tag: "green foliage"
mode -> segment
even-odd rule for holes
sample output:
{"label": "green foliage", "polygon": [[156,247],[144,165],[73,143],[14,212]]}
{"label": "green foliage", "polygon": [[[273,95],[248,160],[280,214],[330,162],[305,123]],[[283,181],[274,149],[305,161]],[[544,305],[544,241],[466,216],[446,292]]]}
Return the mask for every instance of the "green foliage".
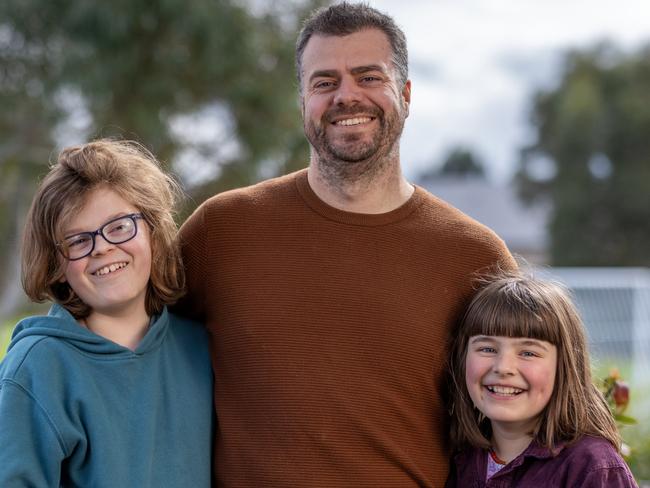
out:
{"label": "green foliage", "polygon": [[[281,0],[253,13],[242,0],[3,0],[0,4],[0,204],[0,237],[18,234],[39,174],[43,176],[59,142],[80,142],[90,138],[116,135],[141,141],[173,170],[178,168],[179,156],[189,148],[204,157],[197,164],[216,168],[212,177],[188,189],[192,197],[182,215],[203,199],[222,190],[253,183],[261,178],[305,166],[309,152],[302,131],[294,71],[294,45],[300,19],[323,0]],[[211,106],[223,107],[228,133],[205,142],[186,141],[171,128],[176,117],[194,114]],[[0,238],[0,268],[5,270],[16,257],[16,241]],[[238,150],[226,158],[219,154],[220,146],[236,141]],[[192,134],[201,127],[185,127]]]}
{"label": "green foliage", "polygon": [[[578,266],[616,265],[625,266],[650,266],[648,244],[650,240],[650,119],[650,47],[627,57],[608,46],[600,46],[594,50],[568,54],[559,86],[551,91],[538,93],[534,102],[533,123],[537,133],[537,142],[524,150],[517,178],[522,195],[527,199],[542,198],[551,199],[554,209],[550,224],[552,261],[555,265]],[[554,162],[554,174],[542,180],[534,178],[534,167],[543,158]]]}
{"label": "green foliage", "polygon": [[15,324],[11,323],[0,323],[0,360],[3,358],[5,354],[10,341],[11,333]]}
{"label": "green foliage", "polygon": [[485,170],[483,165],[470,150],[463,148],[456,148],[449,153],[440,170],[440,175],[449,175],[465,177],[485,177]]}
{"label": "green foliage", "polygon": [[636,430],[636,432],[629,434],[629,438],[628,442],[633,446],[630,456],[626,460],[632,472],[637,480],[650,480],[650,432],[647,427]]}
{"label": "green foliage", "polygon": [[443,176],[448,176],[460,178],[485,178],[485,167],[481,160],[468,148],[460,146],[450,150],[445,157],[440,167],[436,167],[432,170],[426,171],[420,175],[420,179],[431,179]]}

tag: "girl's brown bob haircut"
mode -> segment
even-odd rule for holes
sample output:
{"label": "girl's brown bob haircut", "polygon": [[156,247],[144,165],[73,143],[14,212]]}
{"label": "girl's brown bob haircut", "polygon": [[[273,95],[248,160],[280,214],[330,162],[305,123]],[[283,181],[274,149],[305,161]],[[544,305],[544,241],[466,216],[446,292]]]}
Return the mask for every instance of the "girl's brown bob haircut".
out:
{"label": "girl's brown bob haircut", "polygon": [[67,262],[58,251],[56,245],[63,237],[62,231],[73,215],[83,207],[90,193],[101,186],[114,191],[140,211],[150,229],[152,253],[151,274],[146,295],[146,310],[149,315],[160,313],[164,305],[172,304],[183,295],[185,279],[177,241],[177,226],[174,220],[174,209],[182,194],[179,186],[170,176],[164,173],[155,157],[137,142],[104,139],[63,149],[38,188],[28,214],[22,244],[22,284],[27,295],[36,302],[51,300],[61,304],[77,318],[87,317],[92,311],[62,279]]}
{"label": "girl's brown bob haircut", "polygon": [[559,442],[571,443],[584,435],[604,437],[619,451],[620,439],[614,420],[606,402],[592,380],[584,326],[568,292],[560,284],[536,278],[521,272],[499,272],[477,279],[479,289],[468,306],[452,344],[450,361],[452,408],[452,424],[451,435],[454,446],[459,449],[468,446],[490,448],[491,424],[473,405],[465,382],[467,348],[470,338],[477,335],[516,337],[528,337],[549,342],[557,347],[557,369],[554,390],[548,405],[542,412],[532,436],[541,445],[553,450]]}

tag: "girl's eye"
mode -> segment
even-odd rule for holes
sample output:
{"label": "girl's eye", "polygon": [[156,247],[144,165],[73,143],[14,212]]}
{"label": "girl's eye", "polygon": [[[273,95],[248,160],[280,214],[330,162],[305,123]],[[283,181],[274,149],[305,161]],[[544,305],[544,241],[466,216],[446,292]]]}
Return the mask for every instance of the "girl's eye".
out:
{"label": "girl's eye", "polygon": [[527,357],[537,357],[537,354],[531,351],[523,351],[521,354],[522,356]]}
{"label": "girl's eye", "polygon": [[479,352],[488,353],[496,353],[496,349],[491,347],[482,347],[478,349]]}

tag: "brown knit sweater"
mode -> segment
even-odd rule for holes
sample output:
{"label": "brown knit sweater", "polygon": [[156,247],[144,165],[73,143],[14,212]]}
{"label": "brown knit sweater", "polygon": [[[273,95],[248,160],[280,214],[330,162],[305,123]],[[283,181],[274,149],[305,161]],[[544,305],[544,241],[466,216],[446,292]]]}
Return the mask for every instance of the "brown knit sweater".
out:
{"label": "brown knit sweater", "polygon": [[418,187],[409,201],[394,211],[379,215],[353,214],[335,209],[320,201],[308,185],[306,170],[219,195],[207,200],[187,221],[180,232],[190,291],[179,310],[208,324],[215,376],[215,404],[218,421],[215,443],[214,471],[218,486],[255,488],[322,487],[442,487],[448,473],[448,454],[446,446],[447,416],[441,396],[448,333],[471,292],[471,274],[500,260],[506,268],[515,265],[503,242],[489,230]]}

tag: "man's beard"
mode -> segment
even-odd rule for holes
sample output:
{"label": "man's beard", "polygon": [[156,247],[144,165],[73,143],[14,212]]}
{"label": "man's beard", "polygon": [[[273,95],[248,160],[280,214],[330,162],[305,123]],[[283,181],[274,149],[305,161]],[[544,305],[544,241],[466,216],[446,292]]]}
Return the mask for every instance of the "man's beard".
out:
{"label": "man's beard", "polygon": [[[344,181],[356,181],[365,180],[369,182],[391,162],[391,155],[402,132],[405,117],[402,110],[397,109],[387,116],[384,111],[376,107],[355,106],[344,108],[334,108],[324,113],[318,126],[311,120],[305,121],[304,129],[307,138],[318,156],[320,168],[324,177],[335,184]],[[366,140],[366,134],[361,135],[352,133],[333,140],[327,130],[335,118],[343,116],[353,116],[361,114],[375,118],[379,126],[370,140]]]}

